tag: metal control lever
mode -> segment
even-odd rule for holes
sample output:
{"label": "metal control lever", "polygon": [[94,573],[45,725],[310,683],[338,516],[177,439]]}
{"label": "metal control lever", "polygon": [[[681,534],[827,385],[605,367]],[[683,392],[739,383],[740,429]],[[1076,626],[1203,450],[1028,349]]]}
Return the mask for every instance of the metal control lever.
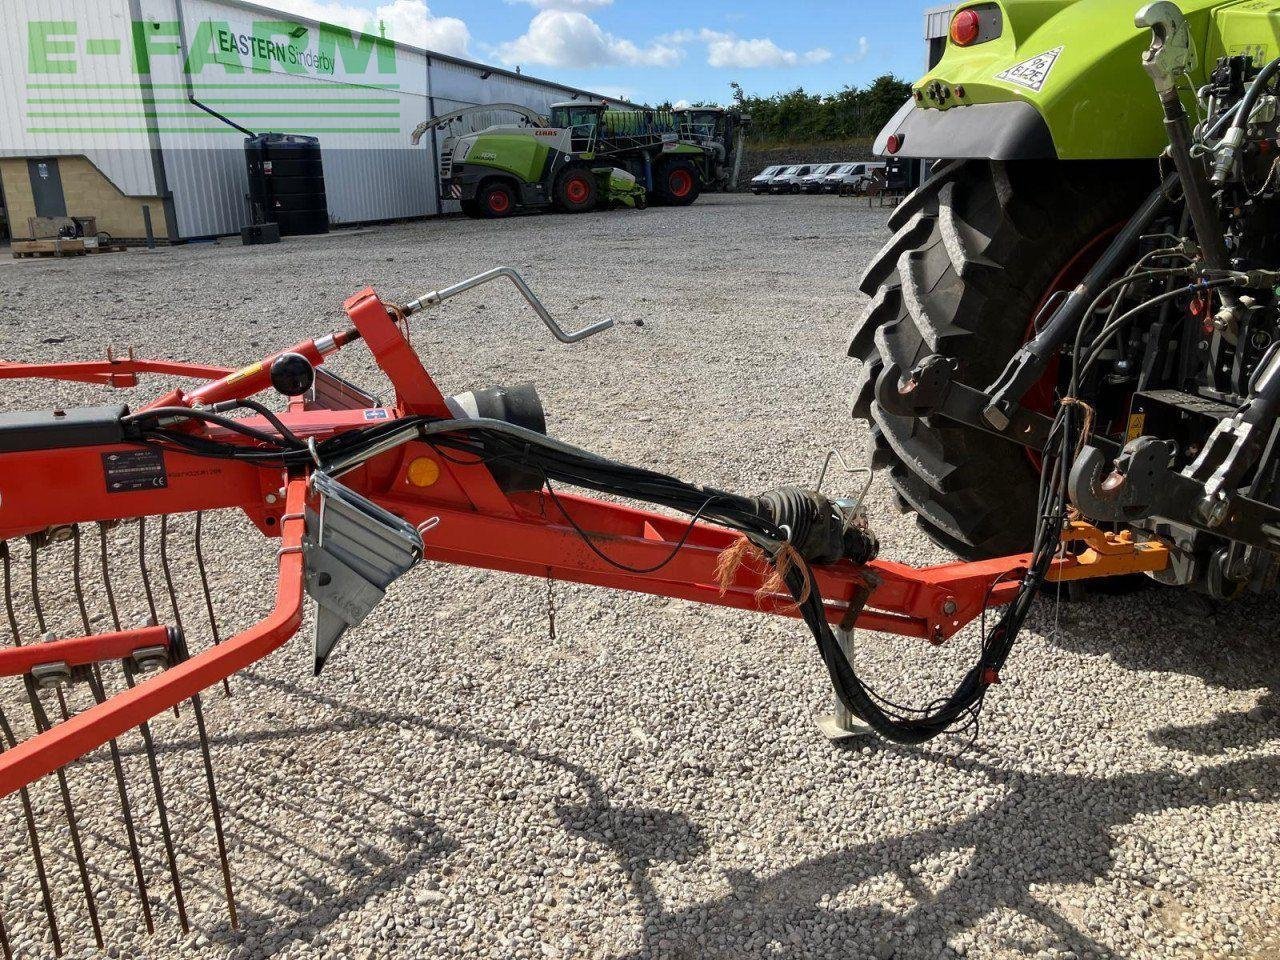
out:
{"label": "metal control lever", "polygon": [[527,284],[512,267],[498,267],[439,291],[434,291],[408,303],[404,308],[405,315],[411,315],[441,304],[444,300],[498,279],[505,277],[511,281],[526,301],[556,338],[561,342],[568,344],[576,343],[603,332],[615,326],[612,319],[603,320],[572,333],[566,331],[554,318]]}

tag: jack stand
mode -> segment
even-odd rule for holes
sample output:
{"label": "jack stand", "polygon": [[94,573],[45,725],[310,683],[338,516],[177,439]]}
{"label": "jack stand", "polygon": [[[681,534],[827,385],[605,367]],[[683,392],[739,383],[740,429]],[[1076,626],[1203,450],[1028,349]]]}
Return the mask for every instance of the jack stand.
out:
{"label": "jack stand", "polygon": [[[816,722],[820,731],[832,742],[838,744],[855,738],[875,736],[874,729],[855,718],[837,696],[835,707],[835,712],[818,716]],[[842,651],[851,662],[854,649],[854,631],[833,628]]]}

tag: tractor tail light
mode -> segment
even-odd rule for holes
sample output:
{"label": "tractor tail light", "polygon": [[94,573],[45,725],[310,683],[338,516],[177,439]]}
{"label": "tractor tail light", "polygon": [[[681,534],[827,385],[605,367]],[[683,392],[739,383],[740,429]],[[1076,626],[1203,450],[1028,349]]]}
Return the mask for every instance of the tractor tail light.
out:
{"label": "tractor tail light", "polygon": [[950,31],[951,40],[958,46],[966,47],[972,44],[979,38],[981,31],[981,22],[978,13],[971,9],[965,9],[958,12],[952,20]]}

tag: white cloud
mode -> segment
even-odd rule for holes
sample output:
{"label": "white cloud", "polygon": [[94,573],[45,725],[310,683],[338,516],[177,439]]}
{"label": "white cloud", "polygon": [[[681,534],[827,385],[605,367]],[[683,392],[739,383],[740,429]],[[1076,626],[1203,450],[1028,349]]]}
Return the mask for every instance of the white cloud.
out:
{"label": "white cloud", "polygon": [[691,105],[689,101],[684,99],[677,100],[672,106],[676,110],[681,110],[688,109]]}
{"label": "white cloud", "polygon": [[863,36],[858,38],[857,46],[857,50],[845,58],[848,63],[857,63],[866,59],[870,52],[870,43],[867,37]]}
{"label": "white cloud", "polygon": [[600,8],[612,5],[613,0],[507,0],[509,4],[524,3],[539,9],[583,10]]}
{"label": "white cloud", "polygon": [[697,37],[708,44],[708,65],[720,68],[754,68],[785,67],[823,63],[833,56],[829,50],[819,47],[803,53],[782,48],[769,38],[742,39],[727,33],[704,29]]}
{"label": "white cloud", "polygon": [[608,85],[592,84],[592,90],[608,100],[630,102],[634,100],[633,96],[631,91],[625,88]]}
{"label": "white cloud", "polygon": [[373,10],[334,0],[270,0],[272,6],[288,13],[377,34],[381,25],[385,25],[386,35],[391,39],[443,53],[461,56],[468,55],[471,37],[465,22],[458,18],[433,16],[425,0],[395,0],[380,5]]}
{"label": "white cloud", "polygon": [[555,67],[577,68],[613,65],[648,66],[673,66],[683,58],[683,51],[676,45],[659,41],[643,48],[629,40],[617,38],[605,31],[589,17],[577,10],[547,9],[536,14],[524,35],[497,47],[497,56],[506,64],[538,64]]}

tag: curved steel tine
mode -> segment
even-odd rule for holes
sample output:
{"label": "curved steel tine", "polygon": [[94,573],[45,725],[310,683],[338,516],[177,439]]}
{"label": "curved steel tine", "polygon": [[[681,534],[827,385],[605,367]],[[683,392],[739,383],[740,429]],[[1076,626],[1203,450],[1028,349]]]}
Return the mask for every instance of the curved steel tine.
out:
{"label": "curved steel tine", "polygon": [[[59,768],[55,773],[69,830],[73,851],[77,864],[96,944],[100,948],[105,947],[97,911],[96,904],[86,862],[65,768]],[[32,677],[29,673],[24,680],[37,730],[41,734],[51,728],[49,719],[40,700]]]}
{"label": "curved steel tine", "polygon": [[33,608],[37,620],[38,634],[42,637],[46,634],[48,629],[38,589],[38,553],[39,549],[36,538],[28,535],[27,540],[29,548],[29,576]]}
{"label": "curved steel tine", "polygon": [[83,636],[90,636],[92,631],[81,580],[81,532],[78,524],[73,524],[72,529],[72,540],[73,560],[72,564],[73,586],[83,630]]}
{"label": "curved steel tine", "polygon": [[[139,542],[138,556],[139,566],[151,619],[151,624],[159,625],[158,613],[146,558],[146,517],[140,517],[139,522]],[[161,543],[161,556],[166,578],[168,580],[168,569],[165,560],[166,545],[165,541],[167,516],[162,516]],[[175,718],[180,716],[180,709],[175,704],[173,711]],[[172,598],[172,582],[168,587]],[[178,622],[175,626],[182,626]]]}
{"label": "curved steel tine", "polygon": [[201,747],[207,785],[211,806],[212,818],[229,914],[231,929],[238,929],[238,917],[235,900],[229,860],[209,741],[200,696],[196,693],[191,700]]}
{"label": "curved steel tine", "polygon": [[159,625],[159,619],[146,558],[146,516],[138,519],[138,551],[137,555],[139,567],[152,625]]}
{"label": "curved steel tine", "polygon": [[[148,934],[154,933],[154,926],[133,816],[118,741],[113,737],[108,743],[126,835],[129,853],[138,887],[143,915]],[[72,525],[73,560],[73,586],[85,636],[91,635],[92,631],[81,579],[81,533],[79,525]],[[107,701],[99,664],[94,663],[88,672],[87,679],[93,698],[98,705]]]}
{"label": "curved steel tine", "polygon": [[[131,806],[125,779],[121,754],[116,739],[111,739],[108,744],[119,796],[130,856],[138,889],[144,920],[148,934],[154,933],[155,929]],[[105,703],[106,697],[96,663],[87,678],[94,700],[98,704]]]}
{"label": "curved steel tine", "polygon": [[12,589],[11,555],[8,541],[0,541],[0,563],[2,567],[5,610],[14,646],[22,646],[21,636],[15,613]]}
{"label": "curved steel tine", "polygon": [[[139,727],[148,761],[150,776],[157,807],[157,812],[181,930],[185,934],[189,932],[189,924],[173,838],[164,795],[154,738],[149,721],[143,721]],[[131,690],[136,684],[136,673],[130,662],[126,660],[123,666],[127,685]]]}
{"label": "curved steel tine", "polygon": [[[29,557],[30,587],[32,599],[32,605],[36,616],[38,628],[41,637],[45,642],[53,638],[49,632],[40,597],[38,556],[40,547],[36,536],[31,535],[27,537],[30,552]],[[54,687],[61,715],[64,722],[70,717],[65,695],[60,684]],[[33,702],[33,711],[35,706]]]}
{"label": "curved steel tine", "polygon": [[159,554],[162,572],[173,615],[173,624],[181,633],[184,629],[181,614],[177,598],[168,555],[168,527],[169,515],[165,514],[160,516],[160,527]]}
{"label": "curved steel tine", "polygon": [[[19,788],[19,793],[43,902],[44,909],[49,926],[52,943],[56,957],[62,957],[62,947],[51,890],[46,870],[32,803],[28,787]],[[16,740],[8,720],[2,709],[0,711],[0,753],[9,748],[16,746]]]}
{"label": "curved steel tine", "polygon": [[[205,607],[210,627],[212,641],[215,646],[221,644],[221,638],[217,623],[208,577],[204,560],[202,539],[203,533],[203,520],[204,512],[196,512],[194,532],[194,552],[204,600]],[[223,683],[224,692],[227,697],[231,696],[229,679],[224,678]]]}
{"label": "curved steel tine", "polygon": [[105,595],[114,630],[118,632],[123,628],[119,615],[110,574],[108,548],[108,524],[99,523],[100,557],[100,566]]}
{"label": "curved steel tine", "polygon": [[[211,808],[212,818],[231,925],[233,929],[238,929],[238,915],[235,902],[230,866],[208,734],[200,694],[196,693],[190,698],[197,728]],[[175,654],[178,661],[185,661],[189,655],[184,636],[179,629],[175,638]]]}

